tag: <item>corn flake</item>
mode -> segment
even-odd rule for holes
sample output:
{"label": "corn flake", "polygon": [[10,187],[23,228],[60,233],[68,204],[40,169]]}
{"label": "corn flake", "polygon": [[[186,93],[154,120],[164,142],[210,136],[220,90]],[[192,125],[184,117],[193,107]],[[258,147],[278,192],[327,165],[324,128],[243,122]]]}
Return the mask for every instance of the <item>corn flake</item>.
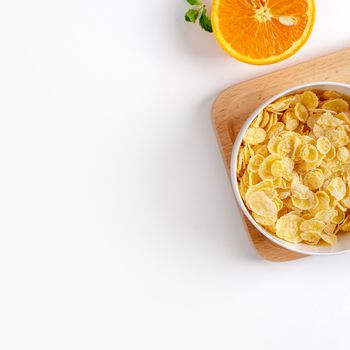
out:
{"label": "corn flake", "polygon": [[260,125],[260,128],[265,128],[267,125],[269,121],[270,117],[270,115],[268,111],[264,111],[262,117],[259,127]]}
{"label": "corn flake", "polygon": [[340,200],[345,196],[346,190],[346,186],[344,182],[340,177],[335,177],[337,178],[332,179],[329,184],[328,183],[327,189],[333,196],[335,198],[338,200]]}
{"label": "corn flake", "polygon": [[334,233],[337,226],[336,224],[330,223],[326,225],[323,231],[324,231],[324,233],[328,235],[332,235]]}
{"label": "corn flake", "polygon": [[334,111],[338,113],[343,112],[345,112],[349,110],[349,106],[348,102],[340,98],[334,98],[336,99],[331,99],[326,101],[322,103],[322,108]]}
{"label": "corn flake", "polygon": [[320,137],[317,139],[316,146],[318,150],[321,154],[326,154],[330,151],[331,147],[331,143],[327,137]]}
{"label": "corn flake", "polygon": [[256,145],[261,143],[265,140],[266,136],[266,131],[263,129],[259,127],[250,127],[246,132],[243,139],[247,144],[252,145]]}
{"label": "corn flake", "polygon": [[323,95],[323,98],[327,100],[330,99],[334,99],[339,98],[343,96],[342,93],[332,90],[326,90],[325,92],[324,90],[322,97]]}
{"label": "corn flake", "polygon": [[247,204],[250,209],[255,213],[261,216],[268,217],[272,217],[276,215],[277,211],[276,205],[275,204],[264,192],[260,191],[251,194],[247,200]]}
{"label": "corn flake", "polygon": [[300,102],[308,109],[313,109],[317,108],[319,101],[319,100],[317,96],[314,92],[310,91],[304,91],[300,96]]}
{"label": "corn flake", "polygon": [[294,243],[298,243],[302,241],[299,228],[300,224],[303,220],[299,215],[293,214],[290,213],[283,216],[278,219],[276,223],[276,234],[278,237],[290,242]]}
{"label": "corn flake", "polygon": [[253,146],[256,147],[255,152],[255,154],[260,154],[264,157],[266,157],[270,154],[269,152],[266,144],[262,144],[264,145]]}
{"label": "corn flake", "polygon": [[336,127],[344,124],[344,121],[334,116],[333,116],[331,112],[325,112],[318,118],[316,124],[324,128],[334,128]]}
{"label": "corn flake", "polygon": [[325,180],[325,177],[322,171],[323,170],[318,169],[306,173],[303,178],[303,180],[304,184],[312,190],[315,190],[321,187],[323,184]]}
{"label": "corn flake", "polygon": [[347,145],[349,142],[349,138],[347,132],[344,130],[331,129],[327,129],[325,133],[325,136],[328,137],[332,145],[336,147],[341,147]]}
{"label": "corn flake", "polygon": [[311,245],[315,245],[319,243],[321,237],[319,232],[311,231],[302,231],[300,235],[301,239],[306,242],[306,243]]}
{"label": "corn flake", "polygon": [[328,209],[330,210],[319,210],[314,217],[317,220],[319,220],[325,223],[326,224],[330,223],[338,214],[337,210],[333,209]]}
{"label": "corn flake", "polygon": [[[337,236],[335,234],[331,233],[327,234],[328,233],[322,233],[321,231],[320,235],[322,239],[322,240],[331,245],[334,245],[337,241]],[[324,231],[326,231],[325,229]]]}
{"label": "corn flake", "polygon": [[290,110],[287,110],[284,114],[282,118],[282,119],[285,124],[285,128],[290,131],[295,130],[299,125],[299,121],[294,112]]}
{"label": "corn flake", "polygon": [[301,199],[293,196],[291,198],[293,206],[298,209],[303,210],[309,210],[316,206],[317,204],[317,199],[315,195],[314,194],[310,197],[305,199]]}
{"label": "corn flake", "polygon": [[346,147],[342,146],[344,147],[340,147],[337,149],[337,153],[336,155],[338,160],[342,163],[346,163],[348,161],[350,152],[349,151]]}
{"label": "corn flake", "polygon": [[263,179],[271,179],[275,176],[273,176],[271,171],[271,167],[274,162],[275,161],[280,159],[280,157],[276,155],[269,155],[268,157],[264,159],[264,160],[261,164],[258,171],[259,176]]}
{"label": "corn flake", "polygon": [[273,216],[269,217],[262,216],[257,214],[253,212],[252,215],[256,221],[260,224],[264,226],[269,226],[274,225],[277,220],[277,214]]}
{"label": "corn flake", "polygon": [[302,122],[304,123],[306,122],[309,115],[308,109],[302,104],[299,102],[297,102],[294,108],[294,112],[297,119]]}
{"label": "corn flake", "polygon": [[284,130],[285,126],[285,124],[281,122],[276,122],[269,130],[267,134],[267,138],[270,139],[272,136],[277,135]]}
{"label": "corn flake", "polygon": [[321,231],[325,228],[326,224],[322,221],[314,219],[309,219],[311,220],[306,220],[301,223],[300,226],[300,230],[305,231],[313,231],[317,232]]}
{"label": "corn flake", "polygon": [[294,197],[301,199],[306,199],[311,198],[314,194],[309,188],[298,181],[299,180],[295,181],[293,179],[291,186],[291,192]]}
{"label": "corn flake", "polygon": [[309,162],[313,162],[317,161],[319,156],[318,153],[317,147],[311,144],[305,144],[302,149],[302,153],[301,157],[304,161]]}
{"label": "corn flake", "polygon": [[255,173],[257,173],[259,169],[259,168],[264,160],[264,156],[260,154],[257,154],[253,156],[249,161],[248,167],[248,171]]}
{"label": "corn flake", "polygon": [[344,211],[343,211],[339,209],[338,208],[337,215],[333,217],[332,222],[333,223],[337,224],[341,224],[344,220],[345,219],[345,215]]}

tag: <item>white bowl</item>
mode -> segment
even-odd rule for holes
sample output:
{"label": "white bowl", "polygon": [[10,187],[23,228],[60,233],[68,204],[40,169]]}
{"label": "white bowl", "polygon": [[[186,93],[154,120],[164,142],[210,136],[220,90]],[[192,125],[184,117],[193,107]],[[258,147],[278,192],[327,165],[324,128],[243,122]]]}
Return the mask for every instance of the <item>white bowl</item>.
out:
{"label": "white bowl", "polygon": [[342,83],[332,82],[313,82],[296,86],[286,90],[274,96],[266,101],[257,109],[253,112],[240,129],[235,141],[231,157],[231,180],[235,196],[242,210],[252,224],[266,237],[273,242],[286,249],[300,253],[310,255],[329,255],[338,254],[350,251],[350,232],[339,235],[337,243],[334,246],[320,245],[313,246],[302,243],[296,244],[287,242],[270,233],[256,222],[246,207],[240,195],[236,172],[238,152],[244,135],[251,123],[264,108],[275,100],[283,96],[299,91],[316,89],[323,90],[334,90],[350,97],[350,85]]}

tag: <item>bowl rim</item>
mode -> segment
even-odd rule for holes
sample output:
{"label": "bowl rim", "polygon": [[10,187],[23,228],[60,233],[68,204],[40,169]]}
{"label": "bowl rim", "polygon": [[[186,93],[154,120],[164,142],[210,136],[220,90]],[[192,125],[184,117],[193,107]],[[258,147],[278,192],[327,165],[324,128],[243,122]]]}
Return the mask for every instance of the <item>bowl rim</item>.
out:
{"label": "bowl rim", "polygon": [[252,216],[246,207],[244,203],[239,190],[237,177],[236,174],[238,152],[244,135],[246,131],[252,122],[259,113],[261,111],[268,105],[277,99],[298,90],[302,90],[307,88],[314,89],[325,85],[349,89],[349,96],[350,94],[350,84],[338,82],[320,81],[315,81],[296,85],[284,90],[281,92],[274,95],[261,104],[260,106],[253,111],[241,127],[235,139],[232,149],[230,165],[230,176],[232,188],[240,208],[254,227],[267,238],[271,241],[284,249],[306,255],[336,255],[349,252],[350,248],[337,251],[324,252],[314,251],[306,251],[301,248],[293,247],[293,243],[279,239],[259,225]]}

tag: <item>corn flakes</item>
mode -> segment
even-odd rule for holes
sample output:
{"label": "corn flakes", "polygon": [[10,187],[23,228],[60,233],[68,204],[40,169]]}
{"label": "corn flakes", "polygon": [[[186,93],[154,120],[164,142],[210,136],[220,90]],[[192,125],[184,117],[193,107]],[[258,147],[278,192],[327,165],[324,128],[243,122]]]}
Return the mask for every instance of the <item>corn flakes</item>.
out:
{"label": "corn flakes", "polygon": [[297,243],[301,242],[314,245],[322,241],[333,246],[337,240],[337,232],[350,231],[350,123],[349,98],[336,91],[327,91],[320,92],[306,91],[294,95],[283,97],[272,103],[259,113],[246,132],[237,156],[237,174],[241,196],[256,222],[278,237],[289,242]]}

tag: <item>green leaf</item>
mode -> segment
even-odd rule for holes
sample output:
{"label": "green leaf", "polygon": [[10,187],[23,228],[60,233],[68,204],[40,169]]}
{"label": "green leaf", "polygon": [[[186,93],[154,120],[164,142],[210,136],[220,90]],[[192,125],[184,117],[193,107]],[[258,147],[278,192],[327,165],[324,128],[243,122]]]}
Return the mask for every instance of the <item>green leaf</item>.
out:
{"label": "green leaf", "polygon": [[189,22],[195,23],[197,19],[199,14],[199,10],[195,9],[192,9],[188,10],[185,14],[185,19],[188,23]]}
{"label": "green leaf", "polygon": [[202,28],[206,31],[208,32],[212,32],[212,26],[210,18],[206,15],[206,10],[204,7],[203,10],[199,19],[199,23]]}
{"label": "green leaf", "polygon": [[202,3],[198,0],[187,0],[188,3],[192,5],[202,5]]}

